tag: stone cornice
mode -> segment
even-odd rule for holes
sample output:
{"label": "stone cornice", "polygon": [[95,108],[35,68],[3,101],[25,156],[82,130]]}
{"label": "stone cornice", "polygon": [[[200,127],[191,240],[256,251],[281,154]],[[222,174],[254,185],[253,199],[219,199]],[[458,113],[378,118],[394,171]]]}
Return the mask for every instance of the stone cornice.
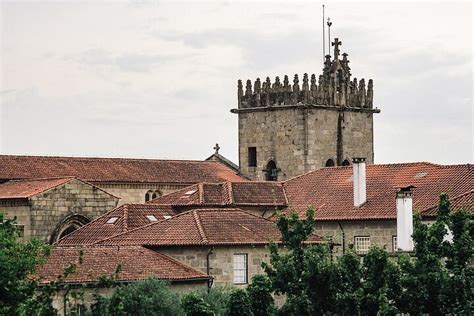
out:
{"label": "stone cornice", "polygon": [[236,109],[231,109],[230,112],[235,114],[244,113],[258,112],[267,111],[272,111],[294,109],[322,109],[334,111],[347,111],[352,112],[375,113],[380,113],[380,109],[376,108],[365,108],[351,107],[331,106],[325,105],[303,104],[296,105],[283,105],[260,107],[256,107]]}

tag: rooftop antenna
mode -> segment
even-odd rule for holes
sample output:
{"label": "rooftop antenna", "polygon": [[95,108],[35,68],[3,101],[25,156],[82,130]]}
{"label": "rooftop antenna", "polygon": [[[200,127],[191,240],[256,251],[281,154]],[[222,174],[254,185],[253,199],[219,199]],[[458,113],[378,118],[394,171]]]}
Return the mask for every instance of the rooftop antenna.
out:
{"label": "rooftop antenna", "polygon": [[330,28],[332,24],[331,20],[330,22],[330,18],[329,16],[327,20],[328,30],[328,55],[330,56],[331,40],[330,32]]}
{"label": "rooftop antenna", "polygon": [[323,13],[322,18],[323,34],[323,63],[324,65],[325,57],[325,6],[323,3],[322,8]]}

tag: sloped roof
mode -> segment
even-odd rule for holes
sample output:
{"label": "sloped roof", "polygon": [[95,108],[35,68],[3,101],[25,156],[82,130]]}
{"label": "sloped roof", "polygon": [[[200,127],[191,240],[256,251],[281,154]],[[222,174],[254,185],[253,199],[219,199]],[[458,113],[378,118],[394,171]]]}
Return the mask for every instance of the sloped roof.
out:
{"label": "sloped roof", "polygon": [[178,206],[276,206],[286,206],[288,202],[281,182],[259,181],[244,181],[240,182],[206,183],[199,183],[157,198],[147,203],[156,204]]}
{"label": "sloped roof", "polygon": [[[450,200],[451,203],[450,206],[451,211],[458,211],[463,210],[471,212],[474,212],[474,189],[452,198]],[[436,217],[438,212],[438,203],[426,209],[422,213],[422,215],[428,217]]]}
{"label": "sloped roof", "polygon": [[289,203],[287,210],[294,210],[302,215],[311,204],[316,210],[315,218],[319,220],[352,220],[375,219],[396,219],[395,195],[399,188],[411,186],[415,186],[413,193],[413,207],[415,211],[421,211],[437,203],[440,193],[446,192],[453,196],[459,195],[473,188],[474,170],[471,164],[459,165],[439,165],[423,162],[411,163],[371,165],[366,166],[367,189],[367,202],[359,208],[353,206],[353,167],[328,167],[312,171],[284,182],[284,186]]}
{"label": "sloped roof", "polygon": [[[124,204],[110,211],[61,239],[55,244],[60,245],[81,245],[92,244],[107,237],[110,237],[149,224],[152,222],[147,216],[154,216],[159,221],[165,219],[165,216],[172,216],[176,214],[171,207],[148,204]],[[113,218],[117,218],[114,223],[106,223]]]}
{"label": "sloped roof", "polygon": [[94,182],[132,182],[155,183],[195,183],[205,181],[209,182],[238,181],[244,180],[234,170],[216,161],[168,160],[146,159],[110,158],[66,157],[0,155],[0,180],[58,177],[71,176]]}
{"label": "sloped roof", "polygon": [[217,161],[223,164],[236,171],[237,173],[239,170],[239,166],[230,160],[218,153],[215,153],[204,160],[209,161],[209,160],[213,161]]}
{"label": "sloped roof", "polygon": [[[57,246],[53,248],[52,253],[47,259],[46,263],[37,268],[34,278],[40,279],[43,284],[56,280],[70,264],[75,264],[77,268],[75,273],[68,276],[65,280],[66,283],[84,283],[97,281],[100,276],[111,276],[116,270],[119,264],[121,267],[121,271],[116,279],[118,281],[132,281],[145,279],[149,277],[155,277],[159,279],[173,281],[200,280],[204,281],[210,278],[205,273],[188,266],[168,256],[140,246],[99,246],[69,247]],[[82,249],[83,255],[83,263],[79,265],[79,254]]]}
{"label": "sloped roof", "polygon": [[[274,222],[264,218],[247,213],[239,209],[198,209],[179,214],[169,219],[154,223],[120,235],[102,240],[97,244],[112,245],[143,245],[150,246],[221,245],[244,245],[267,244],[273,240],[278,241],[280,238],[280,234]],[[320,242],[319,238],[315,236],[310,240],[313,242]]]}
{"label": "sloped roof", "polygon": [[[88,185],[95,187],[94,185],[72,177],[64,177],[60,178],[45,178],[33,179],[17,180],[13,180],[0,184],[0,199],[24,199],[29,198],[74,180],[74,179],[82,182]],[[97,188],[107,194],[112,196],[118,199],[119,198],[106,191],[102,189]]]}

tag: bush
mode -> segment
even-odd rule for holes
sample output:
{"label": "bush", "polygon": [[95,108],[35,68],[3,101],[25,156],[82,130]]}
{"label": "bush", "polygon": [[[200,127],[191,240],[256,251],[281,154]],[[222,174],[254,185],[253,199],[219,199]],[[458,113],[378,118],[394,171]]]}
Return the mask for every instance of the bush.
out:
{"label": "bush", "polygon": [[196,294],[191,292],[187,294],[182,298],[181,303],[185,313],[188,316],[213,316],[214,314],[211,309],[210,305],[204,301],[204,299],[200,297]]}
{"label": "bush", "polygon": [[246,291],[242,289],[236,289],[231,292],[229,299],[228,306],[228,311],[227,315],[232,316],[253,316],[250,303],[249,297]]}
{"label": "bush", "polygon": [[253,276],[251,284],[247,287],[247,291],[250,301],[251,308],[254,316],[264,316],[269,315],[273,313],[274,305],[274,300],[271,294],[271,280],[266,276],[261,274]]}
{"label": "bush", "polygon": [[161,315],[166,316],[183,314],[180,304],[175,303],[180,301],[178,295],[169,288],[168,283],[152,278],[146,280],[135,282],[117,289],[111,297],[108,312],[113,315]]}
{"label": "bush", "polygon": [[210,306],[211,311],[217,316],[223,316],[227,315],[228,307],[229,296],[233,289],[230,287],[217,286],[210,289],[204,288],[199,288],[191,292],[192,293],[201,299]]}

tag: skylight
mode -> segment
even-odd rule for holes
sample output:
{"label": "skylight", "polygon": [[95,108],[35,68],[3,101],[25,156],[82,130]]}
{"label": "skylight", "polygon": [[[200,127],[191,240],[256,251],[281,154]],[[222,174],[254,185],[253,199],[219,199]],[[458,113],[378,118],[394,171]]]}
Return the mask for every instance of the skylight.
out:
{"label": "skylight", "polygon": [[424,177],[429,173],[425,172],[418,172],[415,176],[415,178],[420,178]]}
{"label": "skylight", "polygon": [[153,215],[146,215],[146,218],[151,222],[155,222],[159,220]]}
{"label": "skylight", "polygon": [[166,219],[169,219],[173,216],[167,215],[162,216]]}
{"label": "skylight", "polygon": [[120,218],[118,217],[110,217],[107,221],[106,223],[109,224],[113,224]]}
{"label": "skylight", "polygon": [[188,191],[184,194],[186,195],[190,195],[194,194],[197,190],[191,190],[189,191]]}

